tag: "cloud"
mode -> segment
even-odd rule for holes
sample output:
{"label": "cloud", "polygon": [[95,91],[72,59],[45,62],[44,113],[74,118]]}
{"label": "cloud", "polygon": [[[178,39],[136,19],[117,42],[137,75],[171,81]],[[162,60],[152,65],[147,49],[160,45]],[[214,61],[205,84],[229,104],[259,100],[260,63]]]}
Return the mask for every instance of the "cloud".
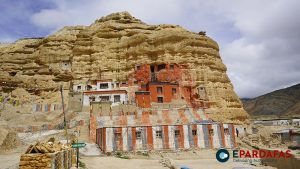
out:
{"label": "cloud", "polygon": [[[157,24],[166,23],[180,25],[192,31],[198,32],[204,30],[211,37],[219,43],[221,56],[228,68],[228,74],[234,85],[236,91],[240,97],[254,97],[291,84],[299,83],[300,75],[300,46],[300,20],[296,17],[300,16],[300,10],[296,9],[300,6],[300,1],[296,0],[257,0],[247,1],[225,0],[151,0],[128,0],[124,1],[120,0],[111,0],[107,1],[103,0],[47,0],[43,3],[31,0],[27,5],[18,0],[21,5],[7,5],[12,7],[15,6],[19,10],[11,10],[2,11],[2,19],[0,15],[0,39],[10,39],[17,38],[21,36],[44,36],[68,25],[89,25],[99,18],[114,12],[127,11],[136,17],[149,24]],[[16,24],[21,18],[27,22],[20,24]],[[9,30],[10,27],[16,27],[20,29]],[[4,37],[5,32],[9,32],[9,36]],[[4,5],[13,3],[7,0]],[[10,14],[7,17],[3,18],[6,14]],[[14,11],[11,15],[8,11]]]}

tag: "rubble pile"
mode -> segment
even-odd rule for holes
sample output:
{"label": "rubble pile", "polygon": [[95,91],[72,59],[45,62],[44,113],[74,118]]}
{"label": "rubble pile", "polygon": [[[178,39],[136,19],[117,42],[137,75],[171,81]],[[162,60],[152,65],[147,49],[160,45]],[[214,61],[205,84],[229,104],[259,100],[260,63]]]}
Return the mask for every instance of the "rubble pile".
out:
{"label": "rubble pile", "polygon": [[47,142],[37,142],[36,144],[32,145],[29,146],[25,153],[21,155],[20,159],[19,168],[22,169],[44,168],[46,169],[55,168],[70,168],[72,164],[71,165],[72,155],[72,149],[68,146],[65,145],[61,143],[60,142],[56,143],[54,138],[50,138]]}
{"label": "rubble pile", "polygon": [[251,134],[247,134],[244,136],[240,137],[241,141],[254,148],[268,148],[273,147],[271,148],[286,146],[288,146],[281,142],[281,140],[278,135],[273,134],[273,131],[263,126],[257,125],[259,126],[252,126],[252,130],[256,130],[256,132]]}
{"label": "rubble pile", "polygon": [[54,137],[50,138],[48,142],[37,142],[36,144],[32,145],[29,146],[25,153],[25,154],[42,153],[52,153],[56,152],[61,151],[64,149],[69,148],[69,147],[59,142],[57,143],[55,143],[55,139],[53,138]]}

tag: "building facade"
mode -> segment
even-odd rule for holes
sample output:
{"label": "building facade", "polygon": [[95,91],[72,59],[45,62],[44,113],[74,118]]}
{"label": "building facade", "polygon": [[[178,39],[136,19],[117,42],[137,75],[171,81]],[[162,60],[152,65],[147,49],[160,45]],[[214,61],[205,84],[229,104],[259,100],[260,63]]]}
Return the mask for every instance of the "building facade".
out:
{"label": "building facade", "polygon": [[108,127],[98,128],[97,131],[96,143],[98,144],[100,148],[103,152],[124,151],[152,150],[165,150],[169,149],[174,150],[182,149],[203,148],[209,149],[220,148],[232,148],[236,147],[235,134],[234,126],[231,124],[221,124],[213,123],[211,124],[200,124],[178,125],[147,126],[125,127]]}

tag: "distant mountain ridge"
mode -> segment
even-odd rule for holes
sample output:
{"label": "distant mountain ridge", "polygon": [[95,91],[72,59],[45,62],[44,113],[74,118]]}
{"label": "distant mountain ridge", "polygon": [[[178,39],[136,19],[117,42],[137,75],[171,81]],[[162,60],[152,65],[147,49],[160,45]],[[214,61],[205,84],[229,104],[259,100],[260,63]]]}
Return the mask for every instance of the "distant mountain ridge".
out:
{"label": "distant mountain ridge", "polygon": [[277,90],[252,99],[247,98],[241,99],[243,103],[244,109],[248,112],[250,116],[270,116],[285,117],[296,116],[300,117],[300,83],[286,88]]}

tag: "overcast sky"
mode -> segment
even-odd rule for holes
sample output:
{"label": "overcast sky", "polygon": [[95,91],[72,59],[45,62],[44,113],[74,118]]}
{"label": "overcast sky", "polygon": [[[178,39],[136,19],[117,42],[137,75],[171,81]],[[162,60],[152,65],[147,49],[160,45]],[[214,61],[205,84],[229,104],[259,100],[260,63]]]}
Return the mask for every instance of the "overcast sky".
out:
{"label": "overcast sky", "polygon": [[164,23],[180,25],[189,30],[197,32],[205,30],[208,35],[219,43],[221,56],[228,69],[228,74],[234,86],[235,90],[240,97],[254,97],[274,90],[292,85],[300,82],[300,0],[0,0],[0,42],[12,42],[19,38],[26,37],[39,37],[46,36],[68,25],[89,25],[99,18],[113,12],[128,11],[134,16],[149,24],[160,24]]}

